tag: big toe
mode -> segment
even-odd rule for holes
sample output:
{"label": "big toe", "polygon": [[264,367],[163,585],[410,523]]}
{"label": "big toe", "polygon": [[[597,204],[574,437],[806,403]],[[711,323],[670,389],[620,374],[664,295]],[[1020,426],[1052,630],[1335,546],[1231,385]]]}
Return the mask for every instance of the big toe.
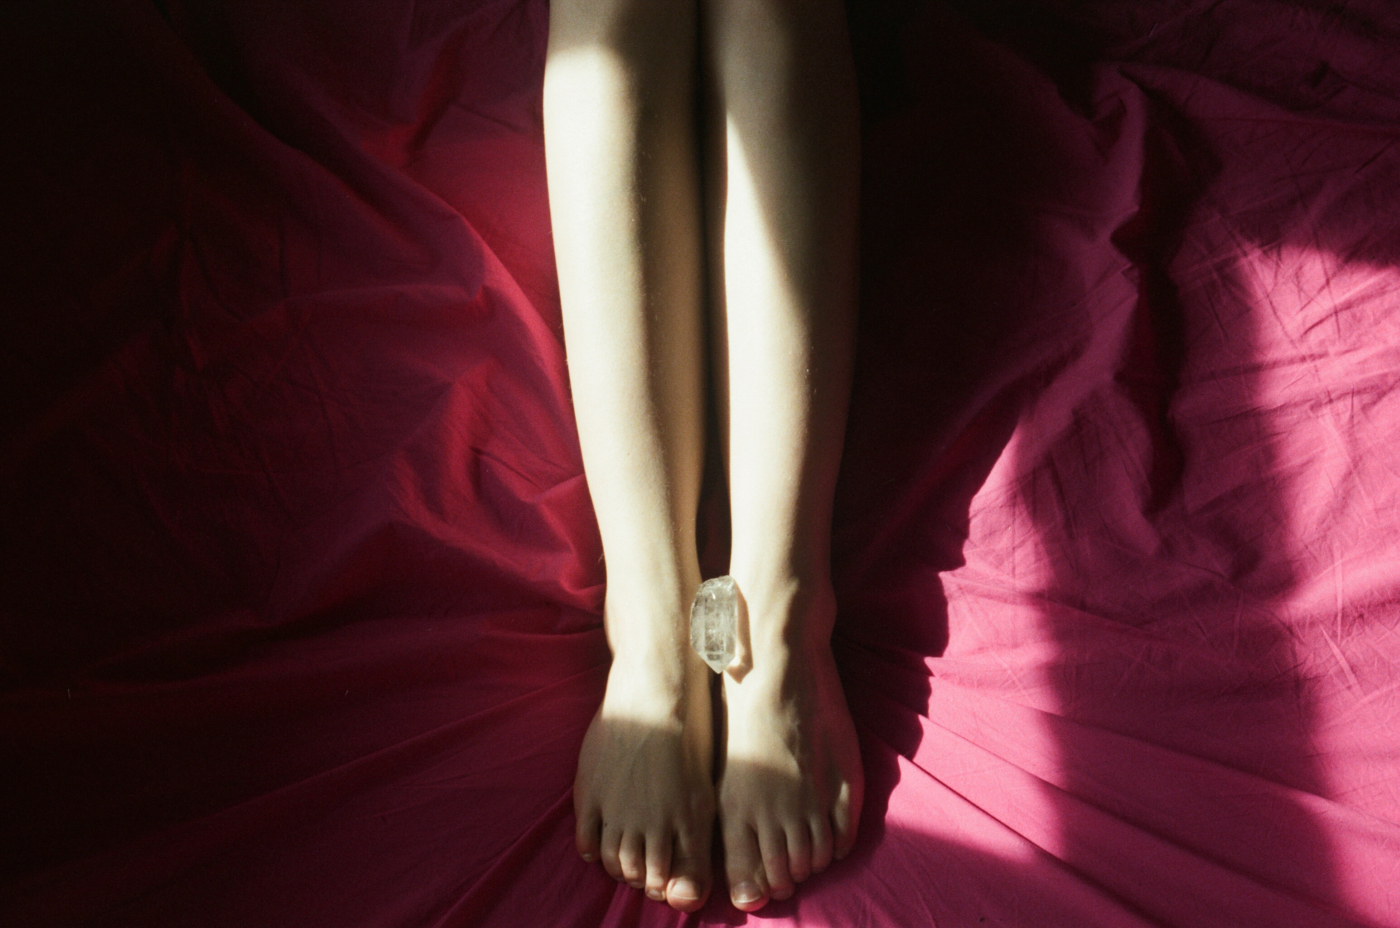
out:
{"label": "big toe", "polygon": [[710,891],[711,877],[710,849],[708,835],[704,839],[681,835],[676,842],[675,855],[672,860],[670,879],[665,890],[666,902],[675,909],[685,912],[696,911],[703,905]]}
{"label": "big toe", "polygon": [[724,837],[724,847],[727,876],[731,900],[735,907],[743,911],[754,911],[763,907],[770,897],[757,835],[747,823],[733,826],[726,826]]}

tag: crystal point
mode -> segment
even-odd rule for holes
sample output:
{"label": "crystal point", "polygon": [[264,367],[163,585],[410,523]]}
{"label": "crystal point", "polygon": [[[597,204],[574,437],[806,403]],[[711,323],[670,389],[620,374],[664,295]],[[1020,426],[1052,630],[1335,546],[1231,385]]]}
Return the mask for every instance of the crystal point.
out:
{"label": "crystal point", "polygon": [[705,581],[699,588],[692,606],[690,624],[690,638],[692,646],[715,672],[722,673],[735,657],[737,633],[737,591],[734,579],[727,575]]}

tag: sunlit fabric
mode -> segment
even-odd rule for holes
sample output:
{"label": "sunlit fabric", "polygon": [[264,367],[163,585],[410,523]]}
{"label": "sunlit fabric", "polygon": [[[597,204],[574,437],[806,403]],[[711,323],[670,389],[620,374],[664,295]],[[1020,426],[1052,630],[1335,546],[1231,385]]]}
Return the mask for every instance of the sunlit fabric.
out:
{"label": "sunlit fabric", "polygon": [[[573,426],[551,247],[539,107],[548,10],[545,0],[182,0],[99,2],[5,4],[0,13],[5,242],[0,258],[0,926],[656,927],[687,921],[577,858],[570,791],[578,747],[607,677],[601,553]],[[1100,0],[851,3],[864,115],[862,294],[856,381],[835,519],[836,651],[861,740],[869,790],[857,851],[784,901],[744,917],[718,891],[692,925],[982,926],[1400,926],[1400,15],[1390,1]],[[725,573],[716,481],[704,514],[709,574]]]}

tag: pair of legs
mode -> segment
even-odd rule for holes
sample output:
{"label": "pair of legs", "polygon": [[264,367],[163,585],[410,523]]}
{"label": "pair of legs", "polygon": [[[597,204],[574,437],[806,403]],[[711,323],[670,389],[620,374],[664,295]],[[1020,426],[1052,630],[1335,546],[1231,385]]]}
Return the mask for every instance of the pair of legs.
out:
{"label": "pair of legs", "polygon": [[[652,896],[684,911],[700,908],[711,889],[711,834],[718,814],[731,899],[742,909],[755,910],[851,849],[860,812],[862,776],[857,742],[829,648],[835,605],[828,571],[831,509],[848,399],[853,326],[858,140],[854,79],[841,0],[552,0],[544,107],[548,176],[570,375],[586,473],[599,522],[608,574],[604,621],[614,658],[602,704],[584,740],[575,787],[579,853]],[[704,443],[706,376],[713,380],[726,455],[733,539],[730,569],[749,608],[746,672],[724,674],[719,776],[714,776],[709,668],[688,647],[688,608],[700,581],[695,532]],[[696,118],[705,118],[703,153]]]}

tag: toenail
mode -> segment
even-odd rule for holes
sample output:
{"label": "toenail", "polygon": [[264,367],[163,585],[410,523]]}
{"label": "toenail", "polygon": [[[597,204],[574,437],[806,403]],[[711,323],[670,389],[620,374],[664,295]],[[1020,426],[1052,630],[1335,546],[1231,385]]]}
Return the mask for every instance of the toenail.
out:
{"label": "toenail", "polygon": [[654,901],[664,901],[666,895],[661,890],[654,888],[649,888],[645,891],[647,896]]}
{"label": "toenail", "polygon": [[686,902],[695,901],[700,898],[700,891],[698,886],[694,881],[687,879],[677,879],[671,887],[670,893],[676,900]]}
{"label": "toenail", "polygon": [[734,887],[732,891],[732,897],[734,902],[738,904],[748,904],[762,899],[762,893],[754,882],[741,882]]}
{"label": "toenail", "polygon": [[590,863],[596,862],[598,859],[598,855],[590,853],[585,853],[581,855],[581,856],[584,861]]}

